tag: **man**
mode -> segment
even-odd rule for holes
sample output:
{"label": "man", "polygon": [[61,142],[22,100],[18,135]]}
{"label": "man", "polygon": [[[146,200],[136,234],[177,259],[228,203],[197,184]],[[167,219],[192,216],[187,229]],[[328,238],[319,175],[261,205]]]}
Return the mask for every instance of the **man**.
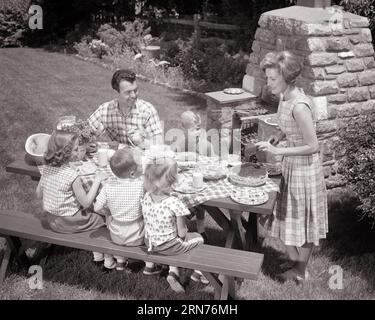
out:
{"label": "man", "polygon": [[152,104],[138,98],[138,88],[136,80],[136,76],[134,71],[122,69],[114,72],[111,83],[113,89],[118,92],[118,98],[100,105],[98,109],[90,116],[88,120],[90,125],[94,130],[97,136],[101,135],[105,130],[111,139],[118,142],[143,148],[149,147],[149,145],[162,142],[162,129],[158,113]]}

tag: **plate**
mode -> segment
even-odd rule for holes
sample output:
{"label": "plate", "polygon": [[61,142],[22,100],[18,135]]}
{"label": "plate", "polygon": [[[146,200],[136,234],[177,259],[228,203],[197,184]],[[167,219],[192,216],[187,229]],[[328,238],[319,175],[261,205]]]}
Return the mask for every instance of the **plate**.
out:
{"label": "plate", "polygon": [[232,200],[238,203],[246,205],[260,205],[266,203],[269,199],[268,193],[264,191],[251,188],[242,188],[244,189],[235,190],[230,196]]}
{"label": "plate", "polygon": [[244,93],[244,89],[240,88],[227,88],[222,91],[226,94],[231,94],[236,95]]}
{"label": "plate", "polygon": [[192,180],[188,179],[185,179],[180,182],[176,184],[173,186],[173,190],[174,190],[180,193],[189,194],[199,193],[207,188],[207,184],[203,184],[203,186],[199,188],[195,188],[192,184]]}
{"label": "plate", "polygon": [[79,175],[88,175],[95,174],[95,173],[97,170],[97,166],[93,163],[88,162],[84,163],[80,162],[73,162],[75,163],[71,163],[71,167],[76,170]]}
{"label": "plate", "polygon": [[183,162],[177,161],[178,168],[181,170],[187,170],[195,168],[199,165],[198,164],[196,161],[181,161]]}
{"label": "plate", "polygon": [[227,177],[227,173],[226,168],[218,165],[210,165],[203,168],[202,168],[201,172],[203,176],[204,180],[209,181],[213,181],[223,179]]}
{"label": "plate", "polygon": [[267,118],[263,121],[269,125],[274,126],[278,126],[278,123],[276,118],[274,117],[271,117]]}

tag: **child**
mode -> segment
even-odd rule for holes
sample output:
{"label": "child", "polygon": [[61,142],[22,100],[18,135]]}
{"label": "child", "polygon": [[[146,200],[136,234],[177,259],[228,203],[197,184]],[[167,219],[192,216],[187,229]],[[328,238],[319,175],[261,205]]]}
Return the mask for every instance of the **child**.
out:
{"label": "child", "polygon": [[[171,195],[171,186],[177,181],[177,164],[174,159],[166,157],[164,158],[155,158],[152,163],[147,164],[145,171],[145,187],[146,193],[142,203],[142,209],[146,228],[145,240],[150,252],[157,252],[166,255],[175,255],[184,253],[203,243],[203,239],[199,234],[187,232],[185,217],[191,213],[179,199]],[[179,281],[179,268],[170,266],[167,280],[171,287],[176,292],[184,292],[184,288]],[[193,273],[199,275],[204,283],[209,283],[198,270]]]}
{"label": "child", "polygon": [[180,118],[182,127],[184,131],[184,138],[177,141],[175,145],[174,151],[179,152],[195,152],[202,155],[207,156],[215,156],[213,145],[207,139],[206,131],[201,129],[201,119],[199,115],[191,111],[186,111],[181,114]]}
{"label": "child", "polygon": [[93,202],[102,180],[106,179],[106,175],[98,172],[96,175],[92,186],[88,193],[84,190],[81,180],[78,176],[77,172],[69,166],[69,161],[74,161],[78,152],[78,138],[76,134],[59,130],[53,132],[49,140],[47,151],[44,157],[46,164],[41,173],[41,178],[36,191],[38,197],[43,199],[43,209],[46,214],[46,222],[53,231],[61,233],[74,233],[97,229],[105,225],[103,217],[89,210],[89,208]]}
{"label": "child", "polygon": [[[144,191],[143,180],[141,179],[142,171],[141,155],[137,153],[130,148],[124,148],[115,152],[110,161],[110,166],[112,171],[116,178],[111,179],[104,185],[96,199],[94,209],[97,213],[107,207],[110,212],[107,222],[107,226],[110,231],[110,235],[113,242],[120,245],[131,246],[138,246],[144,244],[144,224],[141,207],[141,201],[144,195]],[[123,257],[104,254],[104,268],[111,269],[123,270],[126,264],[126,259]],[[144,273],[145,275],[157,274],[161,272],[161,268],[147,261]],[[116,264],[114,259],[118,260]]]}
{"label": "child", "polygon": [[[206,156],[215,156],[214,150],[212,144],[208,141],[204,130],[201,129],[201,119],[199,115],[191,111],[186,111],[181,114],[181,124],[185,131],[185,137],[184,141],[178,141],[175,150],[177,152],[196,152],[199,154]],[[205,243],[208,243],[208,239],[205,232],[204,222],[205,218],[205,211],[203,207],[199,206],[190,209],[191,213],[196,216],[196,220],[197,232],[201,234],[205,241]]]}

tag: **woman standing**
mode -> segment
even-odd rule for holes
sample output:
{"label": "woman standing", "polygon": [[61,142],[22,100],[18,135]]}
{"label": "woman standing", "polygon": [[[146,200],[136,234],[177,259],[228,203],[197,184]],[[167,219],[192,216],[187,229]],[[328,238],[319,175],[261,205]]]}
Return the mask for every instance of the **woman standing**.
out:
{"label": "woman standing", "polygon": [[[286,51],[267,54],[260,65],[266,75],[267,83],[274,95],[280,95],[280,99],[277,116],[281,134],[272,141],[263,141],[256,144],[259,150],[266,151],[282,156],[282,178],[281,191],[273,214],[266,222],[265,226],[270,232],[271,236],[280,238],[286,246],[289,257],[294,263],[291,269],[278,275],[278,280],[285,281],[291,279],[298,281],[304,280],[307,274],[306,269],[314,245],[318,246],[320,239],[325,238],[328,231],[327,196],[322,166],[319,154],[319,147],[315,127],[315,122],[312,101],[304,94],[303,90],[295,86],[295,81],[303,68],[294,55]],[[285,137],[288,145],[284,148],[276,147],[278,142]]]}

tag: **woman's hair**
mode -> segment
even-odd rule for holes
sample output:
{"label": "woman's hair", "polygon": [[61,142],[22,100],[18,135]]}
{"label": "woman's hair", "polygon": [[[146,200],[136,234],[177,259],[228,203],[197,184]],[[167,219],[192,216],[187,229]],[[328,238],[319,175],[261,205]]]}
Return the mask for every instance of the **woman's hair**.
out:
{"label": "woman's hair", "polygon": [[78,138],[78,134],[61,130],[55,130],[52,134],[49,140],[47,150],[44,156],[46,163],[52,166],[60,166],[70,161],[73,148],[75,142]]}
{"label": "woman's hair", "polygon": [[144,174],[144,186],[146,191],[155,194],[162,194],[163,192],[167,193],[172,185],[177,181],[177,162],[173,159],[169,157],[159,157],[153,159],[151,163],[147,164]]}
{"label": "woman's hair", "polygon": [[302,70],[302,66],[294,54],[293,54],[288,51],[284,51],[280,52],[273,52],[267,53],[263,60],[261,61],[260,66],[263,71],[270,68],[274,68],[278,70],[284,79],[287,84],[294,85],[297,77],[299,76]]}
{"label": "woman's hair", "polygon": [[132,70],[126,69],[122,69],[118,70],[113,74],[111,82],[112,88],[118,92],[119,92],[119,86],[121,81],[127,81],[131,83],[133,83],[136,79],[136,75]]}

